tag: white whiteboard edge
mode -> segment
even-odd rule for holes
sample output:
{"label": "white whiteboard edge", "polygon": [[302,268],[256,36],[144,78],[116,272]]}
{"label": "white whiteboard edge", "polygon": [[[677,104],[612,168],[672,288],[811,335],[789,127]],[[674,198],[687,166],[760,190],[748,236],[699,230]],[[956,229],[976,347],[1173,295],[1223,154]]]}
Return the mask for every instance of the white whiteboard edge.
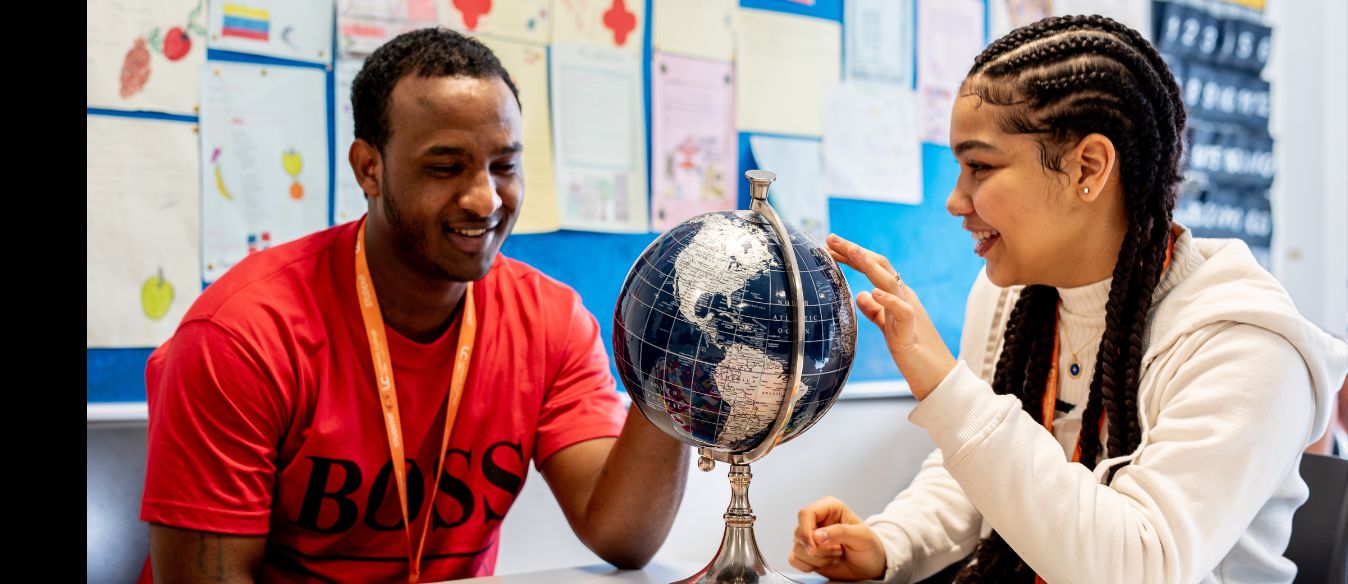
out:
{"label": "white whiteboard edge", "polygon": [[[86,404],[87,411],[86,418],[88,423],[120,422],[129,421],[146,421],[148,417],[148,405],[144,402],[114,402]],[[912,395],[907,383],[901,379],[881,381],[853,382],[846,385],[839,399],[861,399],[872,398],[905,397]],[[625,406],[630,405],[630,397],[625,393],[619,393]]]}
{"label": "white whiteboard edge", "polygon": [[909,386],[905,380],[892,380],[853,382],[847,383],[841,393],[840,399],[858,399],[904,397],[909,397],[913,395]]}
{"label": "white whiteboard edge", "polygon": [[123,422],[128,421],[148,421],[148,405],[144,402],[112,402],[108,403],[87,403],[87,423]]}

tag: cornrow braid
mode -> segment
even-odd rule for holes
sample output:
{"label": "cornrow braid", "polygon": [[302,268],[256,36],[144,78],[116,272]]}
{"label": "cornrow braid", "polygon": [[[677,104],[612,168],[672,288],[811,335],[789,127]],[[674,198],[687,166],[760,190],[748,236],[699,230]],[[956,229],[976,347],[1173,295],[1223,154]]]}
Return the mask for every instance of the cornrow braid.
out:
{"label": "cornrow braid", "polygon": [[1024,365],[1026,373],[1024,383],[1020,390],[1021,405],[1033,419],[1042,424],[1043,420],[1041,404],[1044,396],[1049,371],[1052,366],[1052,350],[1056,334],[1054,330],[1054,315],[1057,311],[1059,296],[1057,289],[1049,286],[1026,286],[1022,294],[1030,309],[1026,316],[1029,320],[1030,329],[1027,335],[1030,345],[1030,350]]}
{"label": "cornrow braid", "polygon": [[1072,56],[1081,55],[1093,55],[1105,53],[1113,44],[1127,50],[1123,42],[1107,34],[1085,34],[1064,39],[1059,44],[1040,44],[1031,49],[1019,52],[1013,56],[990,63],[986,70],[987,75],[1001,77],[1016,71],[1051,63],[1061,62]]}
{"label": "cornrow braid", "polygon": [[[1124,457],[1135,451],[1141,440],[1137,395],[1147,320],[1155,290],[1162,275],[1173,209],[1181,176],[1182,138],[1186,120],[1179,88],[1161,55],[1136,31],[1102,16],[1074,16],[1045,19],[1014,31],[990,44],[975,60],[961,92],[998,107],[998,122],[1005,133],[1037,135],[1043,168],[1062,173],[1063,154],[1082,137],[1100,133],[1114,144],[1118,157],[1127,225],[1114,268],[1106,308],[1106,330],[1100,341],[1080,433],[1081,463],[1092,469],[1104,458]],[[1041,407],[1056,332],[1057,290],[1046,285],[1026,286],[1009,318],[992,385],[996,393],[1017,396],[1030,417],[1042,423]],[[1029,582],[1034,572],[996,530],[977,547],[968,564],[957,574],[956,582]],[[1126,460],[1106,469],[1106,484],[1127,464]],[[1103,443],[1098,421],[1103,414],[1107,435]]]}
{"label": "cornrow braid", "polygon": [[994,375],[993,388],[996,394],[1012,394],[1018,397],[1024,382],[1025,371],[1024,360],[1027,350],[1028,343],[1021,342],[1021,324],[1026,322],[1027,301],[1022,293],[1009,316],[1003,340],[1003,349],[999,357]]}

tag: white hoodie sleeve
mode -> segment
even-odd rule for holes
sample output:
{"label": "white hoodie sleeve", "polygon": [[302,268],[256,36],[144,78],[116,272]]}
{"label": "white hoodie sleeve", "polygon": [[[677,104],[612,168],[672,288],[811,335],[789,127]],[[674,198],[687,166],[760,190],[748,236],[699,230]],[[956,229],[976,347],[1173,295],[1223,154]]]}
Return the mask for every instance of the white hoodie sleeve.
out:
{"label": "white hoodie sleeve", "polygon": [[[1119,471],[1110,486],[1101,485],[1089,468],[1066,460],[1061,445],[1021,409],[1015,397],[997,395],[962,362],[912,413],[909,420],[927,429],[943,454],[944,465],[970,502],[1038,574],[1050,582],[1193,582],[1212,571],[1296,465],[1312,423],[1314,401],[1309,373],[1299,352],[1282,337],[1256,326],[1224,324],[1225,329],[1195,348],[1161,384],[1164,402],[1135,461]],[[913,493],[927,499],[873,523],[909,533],[910,548],[917,551],[941,525],[959,525],[934,510],[915,518],[912,509],[953,505],[952,513],[969,514],[968,508],[952,496],[941,496],[955,486]],[[975,532],[946,530],[951,541]],[[891,552],[902,562],[903,550]],[[941,479],[931,470],[932,483]]]}
{"label": "white hoodie sleeve", "polygon": [[[942,451],[938,449],[925,459],[920,470],[910,485],[896,496],[882,512],[865,520],[879,536],[886,553],[885,582],[901,583],[922,580],[967,557],[979,543],[982,517],[944,465]],[[995,288],[981,272],[971,291],[965,315],[964,331],[991,330],[1015,301],[1005,289]],[[960,356],[976,361],[983,370],[991,367],[999,337],[964,333],[961,339]],[[985,306],[1000,307],[992,310],[978,310]]]}
{"label": "white hoodie sleeve", "polygon": [[888,582],[908,582],[923,579],[968,556],[980,541],[981,516],[955,480],[945,468],[941,451],[937,449],[925,459],[920,470],[908,488],[899,493],[883,512],[865,520],[879,537],[886,552],[886,569],[883,579]]}

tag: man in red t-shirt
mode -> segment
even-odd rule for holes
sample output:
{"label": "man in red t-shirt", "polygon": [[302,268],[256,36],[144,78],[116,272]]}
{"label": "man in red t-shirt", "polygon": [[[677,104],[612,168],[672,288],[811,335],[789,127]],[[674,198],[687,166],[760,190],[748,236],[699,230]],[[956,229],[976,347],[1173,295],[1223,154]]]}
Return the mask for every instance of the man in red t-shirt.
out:
{"label": "man in red t-shirt", "polygon": [[[428,29],[401,35],[373,53],[352,85],[356,138],[348,157],[370,204],[367,217],[249,257],[208,288],[146,366],[150,416],[147,477],[141,518],[151,523],[151,565],[159,582],[206,581],[407,580],[413,572],[426,581],[491,574],[495,563],[500,523],[521,489],[530,459],[544,476],[577,536],[599,556],[620,567],[641,567],[662,544],[682,497],[688,451],[631,410],[624,419],[596,322],[573,290],[498,252],[523,202],[519,104],[511,78],[491,52],[477,42],[445,29]],[[452,434],[442,447],[447,418],[453,417]],[[457,384],[454,365],[467,366]]]}

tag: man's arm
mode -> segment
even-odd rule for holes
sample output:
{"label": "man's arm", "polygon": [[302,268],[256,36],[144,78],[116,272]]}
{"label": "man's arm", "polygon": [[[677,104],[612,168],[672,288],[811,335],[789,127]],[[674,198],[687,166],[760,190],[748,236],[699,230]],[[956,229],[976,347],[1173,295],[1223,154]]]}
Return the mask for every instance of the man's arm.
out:
{"label": "man's arm", "polygon": [[620,437],[588,440],[563,448],[542,462],[538,468],[552,490],[571,526],[583,543],[603,559],[619,568],[638,569],[648,562],[665,540],[682,499],[689,460],[689,448],[667,436],[647,421],[635,407],[631,407]]}
{"label": "man's arm", "polygon": [[247,536],[213,533],[182,529],[152,523],[150,531],[151,556],[153,577],[156,584],[199,583],[252,583],[262,563],[266,541],[266,535]]}
{"label": "man's arm", "polygon": [[257,357],[258,351],[221,326],[202,320],[183,323],[171,341],[152,356],[147,366],[147,394],[149,410],[145,488],[140,519],[151,524],[151,562],[155,582],[251,582],[263,558],[275,480],[276,445],[285,428],[285,407],[282,390],[272,381],[279,376]]}

